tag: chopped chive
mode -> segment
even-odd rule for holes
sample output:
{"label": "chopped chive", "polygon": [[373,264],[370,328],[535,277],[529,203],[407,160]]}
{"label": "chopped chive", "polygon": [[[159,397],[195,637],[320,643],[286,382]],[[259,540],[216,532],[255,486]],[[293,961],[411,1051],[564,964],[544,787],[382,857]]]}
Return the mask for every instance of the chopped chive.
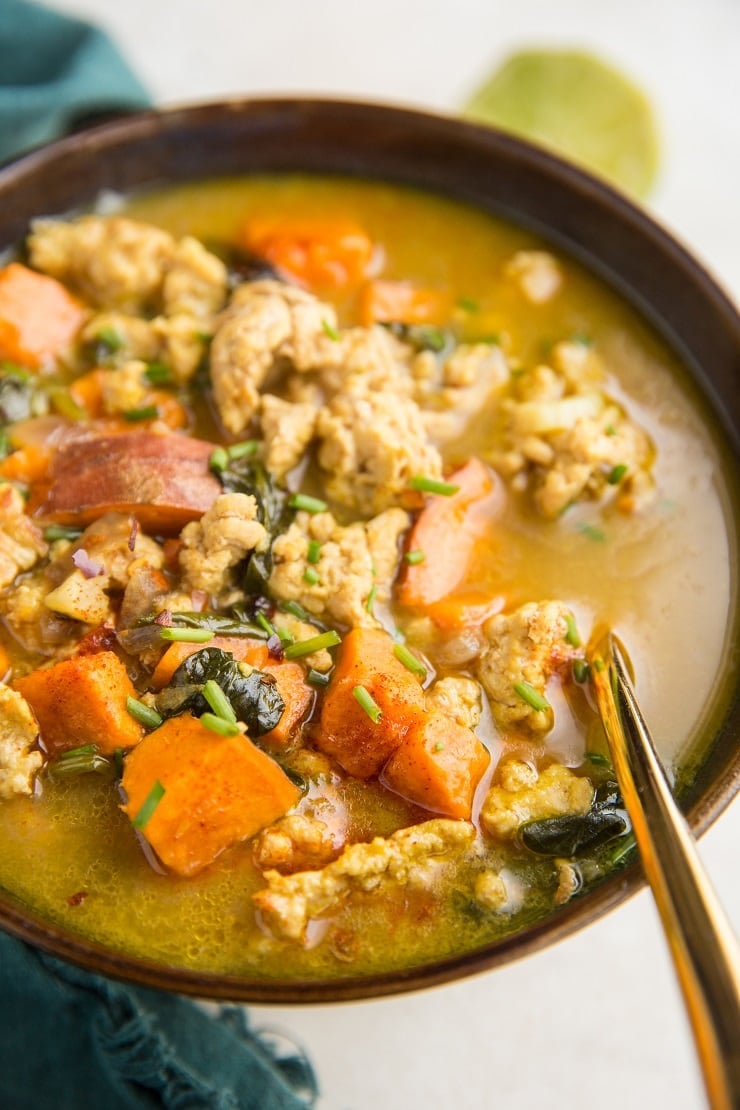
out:
{"label": "chopped chive", "polygon": [[89,743],[72,749],[68,749],[61,753],[59,757],[59,761],[65,761],[83,756],[98,754],[99,750],[95,743]]}
{"label": "chopped chive", "polygon": [[274,626],[263,613],[257,612],[255,616],[255,622],[267,633],[268,637],[276,635],[277,631]]}
{"label": "chopped chive", "polygon": [[136,815],[132,821],[133,826],[140,830],[144,829],[150,820],[165,793],[165,789],[159,780],[156,779],[150,791]]}
{"label": "chopped chive", "polygon": [[316,564],[319,562],[321,555],[321,543],[316,540],[310,540],[308,545],[307,560],[311,564]]}
{"label": "chopped chive", "polygon": [[114,751],[114,765],[116,778],[121,779],[123,775],[124,765],[124,757],[123,748],[117,746]]}
{"label": "chopped chive", "polygon": [[210,630],[194,628],[170,627],[162,627],[160,631],[160,637],[164,640],[174,642],[206,643],[212,639],[214,634]]}
{"label": "chopped chive", "polygon": [[565,617],[567,629],[565,636],[565,639],[567,643],[576,648],[581,645],[581,639],[579,634],[574,616],[568,612]]}
{"label": "chopped chive", "polygon": [[106,347],[110,353],[115,353],[123,347],[124,343],[122,336],[118,333],[116,329],[110,326],[104,326],[99,329],[95,336],[95,340]]}
{"label": "chopped chive", "polygon": [[312,667],[306,674],[306,681],[312,685],[319,687],[325,687],[329,685],[330,679],[329,675],[321,672]]}
{"label": "chopped chive", "polygon": [[53,406],[59,414],[71,420],[77,421],[85,418],[87,414],[86,410],[76,402],[68,390],[60,387],[49,389],[48,396]]}
{"label": "chopped chive", "polygon": [[340,338],[340,333],[328,320],[322,319],[321,323],[323,331],[328,337],[334,341],[338,341]]}
{"label": "chopped chive", "polygon": [[400,643],[395,643],[393,647],[394,656],[413,674],[423,682],[427,675],[427,670],[414,654],[404,645]]}
{"label": "chopped chive", "polygon": [[341,642],[341,638],[335,630],[331,630],[295,643],[287,646],[284,653],[285,658],[291,660],[317,652],[323,649],[336,646]]}
{"label": "chopped chive", "polygon": [[627,464],[618,464],[613,467],[608,476],[607,479],[608,484],[617,486],[627,472],[628,468]]}
{"label": "chopped chive", "polygon": [[591,347],[593,344],[593,340],[591,336],[584,332],[574,332],[571,337],[572,342],[585,347]]}
{"label": "chopped chive", "polygon": [[516,693],[520,697],[535,710],[539,712],[545,712],[551,709],[549,702],[530,684],[526,682],[520,682],[514,684],[513,688]]}
{"label": "chopped chive", "polygon": [[217,446],[211,454],[209,458],[209,468],[218,473],[222,472],[228,467],[229,459],[226,449]]}
{"label": "chopped chive", "polygon": [[606,665],[604,661],[600,656],[596,656],[593,660],[593,666],[597,673],[602,673],[605,669]]}
{"label": "chopped chive", "polygon": [[585,759],[595,765],[608,768],[612,767],[611,761],[601,753],[593,751],[587,751],[585,754]]}
{"label": "chopped chive", "polygon": [[253,455],[259,448],[259,440],[247,440],[230,446],[227,450],[228,458],[232,461]]}
{"label": "chopped chive", "polygon": [[133,718],[146,727],[154,730],[162,724],[163,719],[157,711],[153,708],[130,696],[126,700],[126,709]]}
{"label": "chopped chive", "polygon": [[617,430],[614,424],[610,423],[605,429],[605,434],[611,437],[617,435]]}
{"label": "chopped chive", "polygon": [[578,529],[583,535],[592,540],[598,542],[603,542],[606,540],[606,536],[603,530],[596,526],[586,523],[582,523],[578,525]]}
{"label": "chopped chive", "polygon": [[416,565],[422,563],[425,559],[425,553],[420,550],[415,550],[406,553],[404,557],[406,562],[410,565]]}
{"label": "chopped chive", "polygon": [[363,710],[372,721],[377,724],[382,719],[382,711],[365,687],[361,685],[353,687],[352,693],[358,703]]}
{"label": "chopped chive", "polygon": [[466,296],[462,296],[457,299],[456,306],[466,312],[473,313],[479,312],[480,306],[478,301],[472,298]]}
{"label": "chopped chive", "polygon": [[61,525],[49,525],[43,532],[44,539],[48,542],[53,542],[59,540],[75,540],[81,535],[81,531],[78,529]]}
{"label": "chopped chive", "polygon": [[206,712],[201,715],[200,719],[200,723],[205,727],[211,731],[225,737],[234,736],[241,732],[236,723],[211,713]]}
{"label": "chopped chive", "polygon": [[307,566],[304,571],[303,578],[308,584],[313,585],[320,583],[320,574],[311,566]]}
{"label": "chopped chive", "polygon": [[310,513],[320,513],[327,510],[328,504],[323,500],[307,495],[300,493],[296,493],[290,497],[288,504],[292,508],[306,511]]}
{"label": "chopped chive", "polygon": [[158,406],[154,405],[149,405],[127,410],[122,413],[123,418],[128,422],[135,423],[157,418],[159,414]]}
{"label": "chopped chive", "polygon": [[276,627],[275,630],[280,642],[285,646],[295,642],[295,636],[287,629]]}
{"label": "chopped chive", "polygon": [[144,372],[144,376],[151,384],[162,385],[172,382],[172,370],[162,362],[150,362],[147,366]]}
{"label": "chopped chive", "polygon": [[374,583],[369,593],[365,605],[366,612],[372,613],[378,590],[377,585]]}
{"label": "chopped chive", "polygon": [[437,741],[434,745],[433,749],[434,753],[443,751],[445,748],[445,743],[442,741]]}
{"label": "chopped chive", "polygon": [[588,664],[585,660],[577,658],[573,660],[573,675],[577,683],[583,684],[588,681],[590,674],[590,668]]}
{"label": "chopped chive", "polygon": [[216,716],[235,725],[236,723],[236,716],[229,700],[224,692],[217,682],[212,679],[208,679],[204,685],[202,691],[203,696],[208,703]]}
{"label": "chopped chive", "polygon": [[409,484],[410,488],[423,492],[442,495],[443,496],[451,496],[458,492],[460,487],[457,485],[434,479],[421,475],[416,475],[410,479]]}
{"label": "chopped chive", "polygon": [[312,616],[296,601],[290,600],[283,603],[281,607],[286,612],[296,617],[300,620],[310,622]]}
{"label": "chopped chive", "polygon": [[0,429],[0,458],[4,458],[11,453],[12,445],[5,429]]}

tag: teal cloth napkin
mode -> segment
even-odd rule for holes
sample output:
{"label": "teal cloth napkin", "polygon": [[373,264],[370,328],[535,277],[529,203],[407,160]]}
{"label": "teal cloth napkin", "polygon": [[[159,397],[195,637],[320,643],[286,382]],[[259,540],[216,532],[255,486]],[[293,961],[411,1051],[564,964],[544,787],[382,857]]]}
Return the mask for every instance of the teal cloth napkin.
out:
{"label": "teal cloth napkin", "polygon": [[22,0],[0,0],[0,161],[70,130],[89,117],[146,108],[151,104],[148,95],[109,38],[100,30],[82,21]]}
{"label": "teal cloth napkin", "polygon": [[[0,1107],[9,1110],[298,1110],[312,1104],[318,1091],[312,1068],[301,1052],[295,1049],[279,1057],[272,1043],[249,1030],[244,1009],[227,1008],[216,1019],[182,997],[113,982],[71,966],[0,934]],[[105,34],[86,23],[21,0],[0,0],[0,161],[98,117],[149,106],[149,96]]]}

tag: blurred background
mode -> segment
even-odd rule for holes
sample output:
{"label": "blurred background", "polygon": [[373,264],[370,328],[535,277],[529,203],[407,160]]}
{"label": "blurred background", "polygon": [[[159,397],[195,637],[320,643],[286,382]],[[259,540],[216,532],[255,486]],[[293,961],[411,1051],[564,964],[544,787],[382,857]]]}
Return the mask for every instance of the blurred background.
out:
{"label": "blurred background", "polygon": [[[740,4],[733,0],[349,0],[46,0],[46,5],[96,21],[109,31],[159,105],[268,93],[310,93],[388,101],[455,113],[477,85],[512,51],[528,46],[588,49],[624,71],[642,87],[655,107],[661,134],[661,169],[647,207],[701,258],[732,296],[740,296],[740,224],[735,215],[740,186],[740,119],[738,115],[737,57],[740,46]],[[674,1110],[697,1110],[705,1104],[687,1024],[650,895],[645,892],[602,921],[556,947],[503,970],[423,994],[375,1002],[311,1008],[251,1009],[253,1025],[280,1028],[303,1045],[319,1070],[324,1110],[387,1110],[502,1107],[507,1110],[670,1107]],[[740,884],[736,883],[740,811],[737,805],[703,838],[700,851],[733,922],[740,926]]]}

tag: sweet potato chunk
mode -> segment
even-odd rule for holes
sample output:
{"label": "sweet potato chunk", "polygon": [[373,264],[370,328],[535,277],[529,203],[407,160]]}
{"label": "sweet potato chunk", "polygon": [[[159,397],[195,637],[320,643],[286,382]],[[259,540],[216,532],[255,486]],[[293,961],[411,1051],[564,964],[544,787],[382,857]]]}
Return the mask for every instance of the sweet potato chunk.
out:
{"label": "sweet potato chunk", "polygon": [[56,355],[71,343],[87,314],[87,310],[55,279],[36,272],[19,263],[12,263],[0,271],[0,358],[37,370],[54,359]]}
{"label": "sweet potato chunk", "polygon": [[382,774],[384,784],[407,799],[425,808],[452,818],[470,819],[474,793],[490,761],[490,754],[471,730],[441,714],[434,714],[413,726],[386,765]]}
{"label": "sweet potato chunk", "polygon": [[287,812],[300,798],[300,790],[288,778],[277,764],[242,735],[222,737],[206,728],[195,718],[188,714],[168,720],[146,738],[126,759],[122,785],[128,800],[122,808],[132,820],[137,817],[156,783],[160,783],[164,793],[151,816],[141,831],[164,864],[179,875],[192,876],[207,866],[228,847],[249,838]]}
{"label": "sweet potato chunk", "polygon": [[296,729],[309,710],[314,700],[315,692],[305,679],[303,668],[296,662],[269,663],[258,668],[275,677],[278,691],[286,707],[277,726],[261,737],[261,742],[277,749],[282,749],[288,746]]}
{"label": "sweet potato chunk", "polygon": [[[423,716],[423,694],[419,682],[393,654],[393,641],[385,631],[369,628],[355,628],[344,638],[331,682],[325,695],[316,744],[322,751],[331,756],[350,774],[362,778],[376,774],[403,740],[411,726]],[[381,711],[381,718],[375,723],[357,701],[353,691],[358,686],[364,687]]]}
{"label": "sweet potato chunk", "polygon": [[209,443],[181,435],[158,435],[139,432],[74,440],[60,447],[51,461],[49,490],[32,506],[34,514],[67,525],[87,525],[109,511],[134,514],[144,530],[160,535],[176,535],[186,523],[200,518],[222,491],[219,481],[209,470],[208,461],[213,448]]}
{"label": "sweet potato chunk", "polygon": [[126,697],[136,697],[136,692],[120,659],[113,651],[102,651],[65,660],[17,679],[14,685],[31,707],[37,719],[44,749],[54,754],[90,743],[95,743],[103,754],[113,754],[116,748],[130,748],[138,743],[144,731],[141,725],[131,717],[126,708]]}

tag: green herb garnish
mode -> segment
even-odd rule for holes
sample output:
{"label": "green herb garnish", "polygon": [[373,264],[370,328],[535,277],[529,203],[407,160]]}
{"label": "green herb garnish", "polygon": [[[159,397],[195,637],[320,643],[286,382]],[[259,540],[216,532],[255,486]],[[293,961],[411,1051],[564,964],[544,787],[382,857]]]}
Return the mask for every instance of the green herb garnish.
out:
{"label": "green herb garnish", "polygon": [[156,779],[150,791],[136,815],[132,820],[133,826],[139,830],[143,830],[150,820],[165,793],[165,789],[159,780]]}
{"label": "green herb garnish", "polygon": [[289,660],[298,658],[329,648],[336,646],[341,643],[341,638],[335,630],[330,630],[316,636],[297,642],[286,647],[284,651],[284,657]]}
{"label": "green herb garnish", "polygon": [[137,408],[127,410],[122,413],[123,418],[128,422],[135,423],[155,419],[159,416],[159,410],[157,405],[147,405]]}
{"label": "green herb garnish", "polygon": [[311,585],[316,585],[320,583],[320,574],[311,566],[307,566],[304,571],[303,578],[305,582]]}
{"label": "green herb garnish", "polygon": [[316,564],[319,562],[321,555],[321,543],[316,540],[310,540],[308,545],[307,556],[307,561],[311,564]]}
{"label": "green herb garnish", "polygon": [[577,658],[573,660],[573,675],[576,681],[581,684],[587,682],[590,676],[590,669],[589,664],[583,659]]}
{"label": "green herb garnish", "polygon": [[214,714],[206,712],[202,714],[199,719],[201,724],[211,731],[225,737],[234,736],[241,732],[236,723]]}
{"label": "green herb garnish", "polygon": [[593,751],[587,751],[584,758],[594,765],[612,769],[611,761],[601,753]]}
{"label": "green herb garnish", "polygon": [[229,458],[226,450],[221,447],[216,447],[209,457],[209,468],[213,471],[219,474],[228,468]]}
{"label": "green herb garnish", "polygon": [[314,668],[310,668],[306,675],[306,681],[312,685],[319,687],[325,687],[329,685],[330,679],[329,675],[318,671]]}
{"label": "green herb garnish", "polygon": [[160,385],[165,385],[171,383],[173,378],[171,369],[163,363],[159,362],[150,362],[147,366],[144,372],[144,376],[151,384]]}
{"label": "green herb garnish", "polygon": [[423,682],[426,678],[427,674],[426,668],[410,650],[404,645],[400,643],[395,643],[393,647],[394,656],[412,673]]}
{"label": "green herb garnish", "polygon": [[456,302],[456,306],[466,312],[471,313],[475,313],[479,311],[480,305],[478,301],[472,298],[465,296],[460,296]]}
{"label": "green herb garnish", "polygon": [[614,466],[607,477],[607,481],[609,485],[618,485],[627,472],[628,468],[627,464],[619,464]]}
{"label": "green herb garnish", "polygon": [[374,583],[369,593],[365,605],[366,612],[372,613],[378,590],[377,585]]}
{"label": "green herb garnish", "polygon": [[259,447],[259,440],[247,440],[232,445],[227,448],[228,460],[233,461],[251,456],[256,453]]}
{"label": "green herb garnish", "polygon": [[361,685],[358,685],[353,688],[352,693],[358,703],[373,723],[377,724],[382,719],[382,711],[365,687]]}
{"label": "green herb garnish", "polygon": [[420,550],[415,550],[406,553],[404,557],[406,562],[410,565],[416,565],[422,563],[425,559],[425,553]]}
{"label": "green herb garnish", "polygon": [[307,622],[311,621],[311,615],[296,601],[290,600],[282,603],[281,608],[286,612],[294,616],[300,620]]}
{"label": "green herb garnish", "polygon": [[513,688],[517,695],[538,712],[545,712],[551,709],[549,702],[530,684],[526,682],[520,682],[514,684]]}
{"label": "green herb garnish", "polygon": [[162,724],[163,719],[155,709],[130,696],[126,700],[126,708],[128,712],[133,718],[146,727],[154,730]]}
{"label": "green herb garnish", "polygon": [[460,487],[457,485],[434,479],[421,475],[416,475],[410,479],[409,484],[410,488],[418,491],[446,496],[451,496],[457,493]]}
{"label": "green herb garnish", "polygon": [[323,500],[307,495],[300,493],[296,493],[290,497],[288,504],[292,508],[309,512],[310,513],[320,513],[327,510],[328,504]]}
{"label": "green herb garnish", "polygon": [[604,542],[606,539],[606,535],[603,530],[596,526],[586,523],[582,523],[577,526],[579,531],[588,538],[596,542]]}
{"label": "green herb garnish", "polygon": [[169,627],[161,627],[160,636],[163,640],[175,642],[205,643],[213,639],[213,632],[206,629]]}
{"label": "green herb garnish", "polygon": [[110,354],[117,353],[124,345],[124,339],[115,328],[108,326],[104,326],[99,329],[95,336],[95,341],[105,347]]}
{"label": "green herb garnish", "polygon": [[72,541],[78,538],[82,534],[81,530],[71,527],[60,525],[50,525],[44,529],[43,534],[45,540],[50,543],[59,540],[68,540]]}
{"label": "green herb garnish", "polygon": [[574,616],[568,612],[565,617],[567,629],[565,636],[565,639],[567,643],[576,648],[581,645],[581,639],[579,634]]}
{"label": "green herb garnish", "polygon": [[330,324],[328,320],[322,318],[321,324],[324,332],[332,341],[340,341],[340,334],[336,327]]}
{"label": "green herb garnish", "polygon": [[266,633],[270,637],[274,636],[278,633],[274,626],[263,613],[257,612],[255,616],[255,621]]}
{"label": "green herb garnish", "polygon": [[217,682],[212,679],[208,679],[204,685],[202,690],[202,694],[216,716],[232,724],[236,724],[236,716],[229,700]]}

